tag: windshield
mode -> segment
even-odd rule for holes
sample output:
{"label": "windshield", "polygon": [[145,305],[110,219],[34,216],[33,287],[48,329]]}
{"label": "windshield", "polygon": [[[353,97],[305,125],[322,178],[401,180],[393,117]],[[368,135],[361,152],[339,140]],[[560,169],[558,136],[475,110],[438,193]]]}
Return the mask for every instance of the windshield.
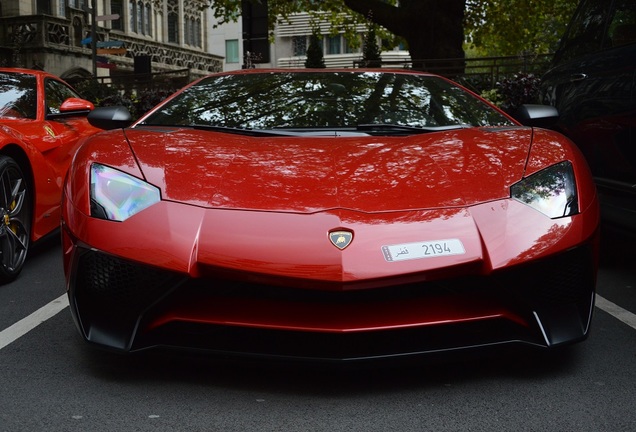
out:
{"label": "windshield", "polygon": [[211,76],[188,88],[142,121],[142,125],[182,125],[264,130],[279,129],[345,129],[371,125],[400,126],[400,134],[411,129],[424,128],[438,129],[472,126],[512,125],[513,123],[503,115],[466,91],[439,77],[404,73],[368,72],[306,72],[290,71],[223,75]]}
{"label": "windshield", "polygon": [[37,99],[36,80],[35,76],[26,74],[9,72],[0,72],[0,117],[17,118],[24,118],[35,119],[36,115]]}

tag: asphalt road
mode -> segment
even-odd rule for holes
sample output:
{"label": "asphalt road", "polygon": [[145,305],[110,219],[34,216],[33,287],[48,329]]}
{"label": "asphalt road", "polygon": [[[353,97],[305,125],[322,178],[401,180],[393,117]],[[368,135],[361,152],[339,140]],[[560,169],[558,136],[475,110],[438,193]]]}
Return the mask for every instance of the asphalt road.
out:
{"label": "asphalt road", "polygon": [[12,284],[0,286],[0,431],[405,431],[636,431],[636,323],[631,322],[636,318],[636,259],[629,239],[615,235],[604,242],[604,257],[599,275],[598,293],[605,302],[603,309],[596,307],[590,339],[553,355],[516,350],[493,351],[481,356],[462,356],[398,364],[339,367],[234,362],[201,356],[157,352],[131,357],[121,357],[88,348],[80,338],[62,301],[64,292],[60,247],[55,238],[32,253],[20,278]]}

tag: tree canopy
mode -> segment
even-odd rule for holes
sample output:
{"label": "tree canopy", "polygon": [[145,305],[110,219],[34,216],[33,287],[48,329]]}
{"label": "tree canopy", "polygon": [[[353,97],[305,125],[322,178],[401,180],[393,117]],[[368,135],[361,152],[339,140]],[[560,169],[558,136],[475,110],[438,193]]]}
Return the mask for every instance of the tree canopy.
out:
{"label": "tree canopy", "polygon": [[[333,32],[342,31],[353,40],[356,25],[367,23],[367,17],[372,16],[373,21],[391,34],[405,41],[413,59],[442,59],[463,57],[463,23],[465,0],[400,0],[399,3],[395,0],[267,0],[270,31],[279,23],[284,21],[290,14],[305,12],[317,19],[326,19],[331,23]],[[214,16],[222,23],[236,20],[241,12],[241,0],[208,0]],[[250,0],[258,4],[260,0]]]}
{"label": "tree canopy", "polygon": [[[316,19],[326,19],[332,24],[332,33],[343,32],[353,41],[356,25],[368,23],[368,16],[379,26],[378,32],[392,35],[406,43],[412,59],[437,59],[464,58],[465,41],[483,55],[517,55],[523,53],[546,53],[553,50],[579,0],[399,0],[304,0],[267,0],[270,32],[292,14],[306,12]],[[241,0],[206,0],[219,23],[235,21],[241,14]],[[248,0],[258,4],[261,0]]]}
{"label": "tree canopy", "polygon": [[539,54],[553,52],[570,19],[580,0],[466,0],[465,33],[466,40],[470,47],[474,48],[479,55],[503,56],[518,55],[524,53],[534,53]]}

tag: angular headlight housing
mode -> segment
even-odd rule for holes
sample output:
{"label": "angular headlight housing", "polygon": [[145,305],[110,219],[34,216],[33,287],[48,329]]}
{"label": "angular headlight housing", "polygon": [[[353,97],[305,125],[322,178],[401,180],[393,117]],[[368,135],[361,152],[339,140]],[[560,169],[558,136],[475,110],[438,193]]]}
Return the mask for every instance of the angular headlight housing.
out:
{"label": "angular headlight housing", "polygon": [[579,213],[577,191],[573,168],[571,162],[565,161],[544,169],[530,176],[511,186],[511,197],[539,211],[552,219],[573,215]]}
{"label": "angular headlight housing", "polygon": [[100,164],[92,164],[91,169],[91,181],[90,190],[91,206],[90,211],[92,217],[115,221],[123,221],[160,201],[160,192],[158,188],[130,175]]}

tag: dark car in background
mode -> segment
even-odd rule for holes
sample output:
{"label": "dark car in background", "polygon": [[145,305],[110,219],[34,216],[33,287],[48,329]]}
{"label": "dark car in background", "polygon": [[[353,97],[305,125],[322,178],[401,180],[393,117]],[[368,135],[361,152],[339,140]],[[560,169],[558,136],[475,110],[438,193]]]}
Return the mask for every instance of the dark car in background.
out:
{"label": "dark car in background", "polygon": [[636,232],[636,89],[635,84],[636,62],[636,0],[581,0],[555,55],[552,68],[542,79],[542,102],[557,106],[560,116],[558,129],[576,143],[582,150],[594,175],[602,205],[603,219],[612,225]]}

